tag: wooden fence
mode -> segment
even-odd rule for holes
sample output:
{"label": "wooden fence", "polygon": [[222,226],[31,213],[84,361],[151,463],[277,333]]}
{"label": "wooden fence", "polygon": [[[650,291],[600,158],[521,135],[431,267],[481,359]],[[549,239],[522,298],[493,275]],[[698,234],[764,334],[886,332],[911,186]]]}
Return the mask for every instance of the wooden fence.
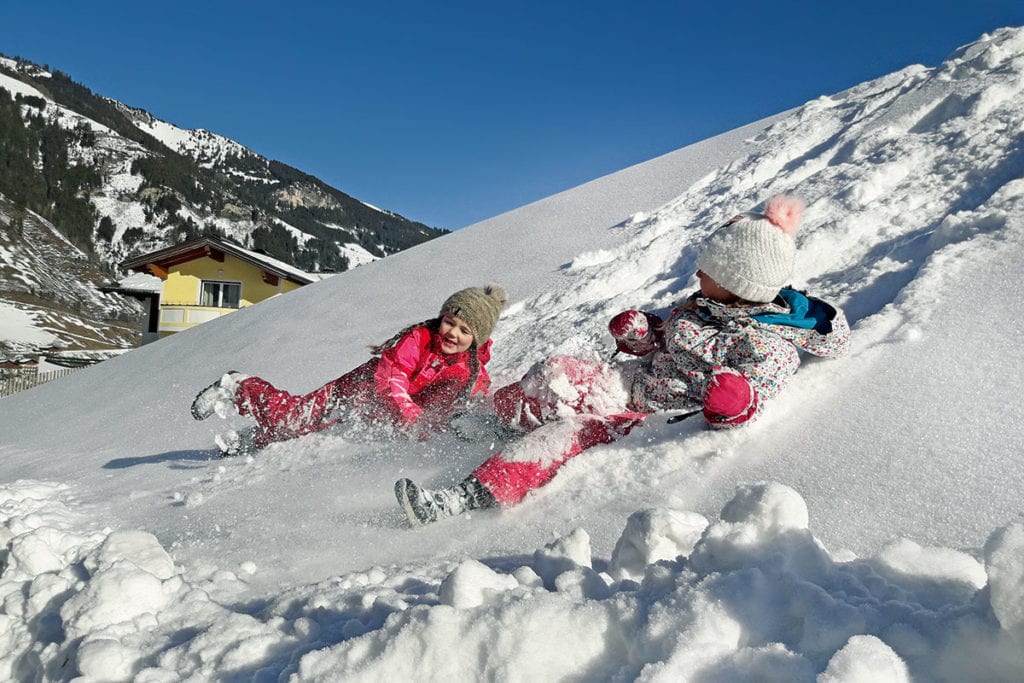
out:
{"label": "wooden fence", "polygon": [[24,390],[29,389],[44,383],[65,377],[81,369],[76,367],[74,368],[65,368],[50,372],[35,374],[21,374],[4,377],[0,376],[0,398],[14,394]]}

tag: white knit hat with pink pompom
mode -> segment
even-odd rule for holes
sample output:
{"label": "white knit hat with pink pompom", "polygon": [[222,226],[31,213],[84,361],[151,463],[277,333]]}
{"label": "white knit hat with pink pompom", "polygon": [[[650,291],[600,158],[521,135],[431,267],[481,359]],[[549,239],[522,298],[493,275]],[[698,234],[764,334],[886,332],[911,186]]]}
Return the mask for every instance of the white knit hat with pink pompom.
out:
{"label": "white knit hat with pink pompom", "polygon": [[741,299],[758,303],[772,302],[792,274],[796,248],[794,238],[798,229],[804,205],[799,198],[779,194],[768,201],[763,213],[750,212],[736,216],[708,237],[702,245],[697,260],[697,267],[723,288]]}

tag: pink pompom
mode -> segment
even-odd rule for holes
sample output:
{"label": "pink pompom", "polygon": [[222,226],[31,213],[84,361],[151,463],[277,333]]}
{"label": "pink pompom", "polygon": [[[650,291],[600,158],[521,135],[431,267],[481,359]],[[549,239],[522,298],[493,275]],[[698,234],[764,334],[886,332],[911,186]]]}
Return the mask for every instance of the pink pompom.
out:
{"label": "pink pompom", "polygon": [[764,213],[770,222],[781,229],[784,233],[791,236],[795,235],[798,229],[804,205],[800,198],[784,195],[778,195],[768,200]]}

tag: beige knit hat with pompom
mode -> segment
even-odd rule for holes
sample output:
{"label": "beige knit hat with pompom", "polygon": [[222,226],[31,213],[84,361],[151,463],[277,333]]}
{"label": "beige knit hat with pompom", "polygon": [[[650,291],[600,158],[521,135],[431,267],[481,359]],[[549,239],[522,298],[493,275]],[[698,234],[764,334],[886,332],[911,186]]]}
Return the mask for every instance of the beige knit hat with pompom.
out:
{"label": "beige knit hat with pompom", "polygon": [[496,283],[491,283],[483,287],[472,287],[461,290],[449,296],[442,306],[438,317],[450,314],[458,317],[465,321],[472,330],[475,344],[479,347],[489,338],[503,309],[507,304],[508,298],[504,289]]}

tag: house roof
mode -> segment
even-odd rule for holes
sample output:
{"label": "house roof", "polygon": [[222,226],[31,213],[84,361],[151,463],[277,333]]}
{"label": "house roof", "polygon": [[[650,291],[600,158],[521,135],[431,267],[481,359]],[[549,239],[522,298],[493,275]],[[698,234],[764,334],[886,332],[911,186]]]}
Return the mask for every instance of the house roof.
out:
{"label": "house roof", "polygon": [[162,289],[162,280],[156,276],[141,272],[135,272],[127,276],[118,280],[116,284],[109,285],[99,288],[105,292],[117,292],[125,294],[160,294]]}
{"label": "house roof", "polygon": [[245,248],[228,241],[212,237],[202,237],[195,240],[140,255],[121,262],[121,268],[146,273],[152,265],[165,270],[172,266],[206,256],[221,260],[224,254],[230,254],[236,258],[250,263],[273,275],[304,285],[317,281],[319,277],[303,271],[281,261]]}

